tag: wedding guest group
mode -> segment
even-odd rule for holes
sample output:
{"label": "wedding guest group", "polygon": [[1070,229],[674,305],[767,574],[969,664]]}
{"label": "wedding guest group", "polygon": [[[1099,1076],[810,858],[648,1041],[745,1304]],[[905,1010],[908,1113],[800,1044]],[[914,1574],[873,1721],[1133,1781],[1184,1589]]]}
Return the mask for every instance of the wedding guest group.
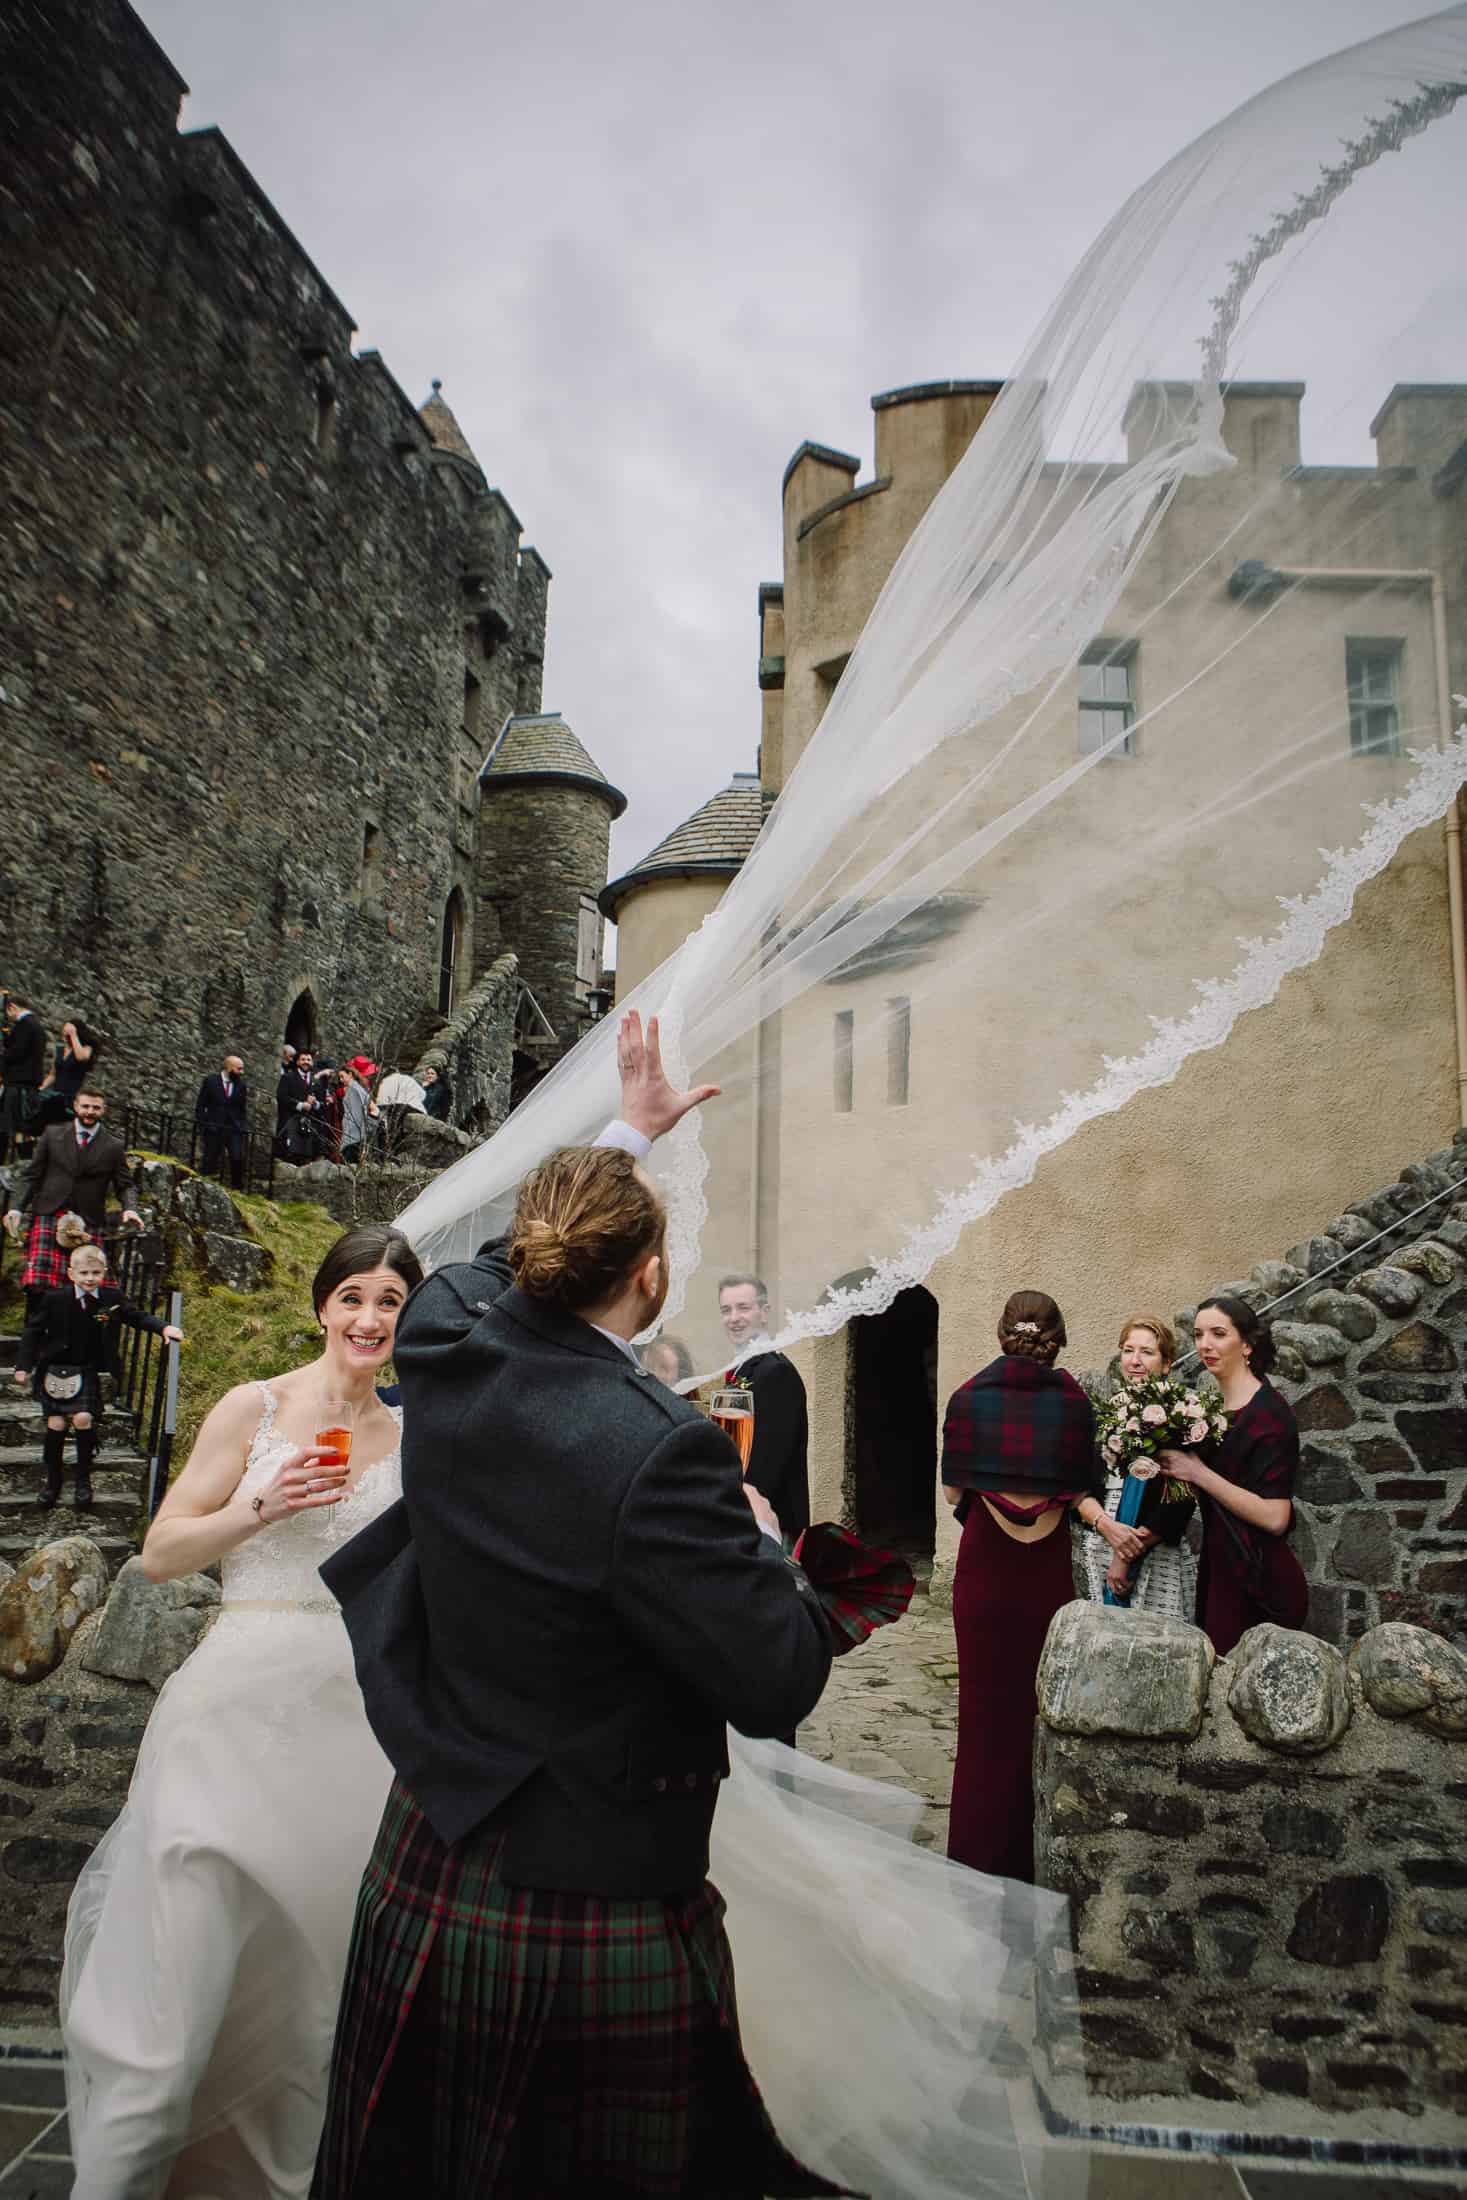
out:
{"label": "wedding guest group", "polygon": [[84,1242],[71,1251],[66,1282],[36,1295],[20,1342],[15,1384],[31,1386],[43,1412],[43,1482],[37,1499],[43,1510],[60,1503],[66,1434],[69,1428],[75,1445],[75,1505],[79,1510],[93,1505],[91,1478],[102,1406],[99,1379],[104,1372],[121,1379],[117,1328],[122,1324],[182,1343],[183,1331],[129,1302],[109,1280],[107,1259],[100,1247]]}

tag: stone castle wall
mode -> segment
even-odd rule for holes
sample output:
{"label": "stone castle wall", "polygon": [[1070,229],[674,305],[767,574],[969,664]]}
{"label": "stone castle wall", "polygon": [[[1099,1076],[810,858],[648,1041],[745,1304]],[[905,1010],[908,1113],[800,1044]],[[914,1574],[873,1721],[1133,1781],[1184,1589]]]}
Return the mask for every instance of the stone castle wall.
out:
{"label": "stone castle wall", "polygon": [[478,761],[506,711],[539,706],[547,569],[519,543],[519,522],[471,464],[433,448],[423,422],[376,355],[352,356],[352,320],[217,131],[177,133],[180,80],[123,0],[17,0],[0,85],[0,128],[9,156],[0,195],[0,431],[7,448],[0,543],[0,741],[6,835],[0,877],[7,983],[32,990],[50,1020],[80,1014],[106,1032],[108,1076],[117,1097],[183,1097],[227,1046],[242,1052],[259,1094],[270,1085],[291,1002],[310,989],[321,1041],[336,1053],[404,1031],[437,996],[445,907],[457,887],[465,910],[459,994],[502,946],[472,940]]}
{"label": "stone castle wall", "polygon": [[[1346,1658],[1333,1646],[1267,1625],[1249,1631],[1229,1660],[1217,1661],[1201,1632],[1173,1619],[1074,1603],[1055,1618],[1041,1663],[1035,1759],[1037,1879],[1070,1896],[1087,2082],[1094,2116],[1124,2100],[1126,2119],[1302,2133],[1350,2127],[1420,2148],[1460,2139],[1467,2094],[1467,1873],[1460,1836],[1467,1791],[1467,1657],[1424,1630],[1395,1622],[1370,1630]],[[1061,2105],[1081,2073],[1060,2067],[1049,2078]]]}

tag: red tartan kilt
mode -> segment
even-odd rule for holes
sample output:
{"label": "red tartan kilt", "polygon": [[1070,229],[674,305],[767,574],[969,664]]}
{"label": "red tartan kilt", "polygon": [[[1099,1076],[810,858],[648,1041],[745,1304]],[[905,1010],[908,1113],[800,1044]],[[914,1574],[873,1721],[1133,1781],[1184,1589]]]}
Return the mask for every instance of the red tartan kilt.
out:
{"label": "red tartan kilt", "polygon": [[[27,1259],[20,1285],[25,1290],[58,1288],[68,1280],[69,1252],[58,1245],[56,1237],[57,1215],[33,1216],[28,1236]],[[99,1241],[89,1231],[84,1242],[94,1244]]]}
{"label": "red tartan kilt", "polygon": [[551,2200],[554,2195],[699,2195],[701,2200],[759,2200],[759,2196],[837,2194],[840,2189],[804,2169],[780,2143],[742,2054],[722,1899],[708,1883],[683,1900],[621,1899],[511,1887],[499,1876],[503,1833],[484,1829],[450,1848],[440,1841],[400,1782],[394,1783],[359,1896],[313,2194],[316,2200],[396,2200],[412,2189],[440,2200]]}

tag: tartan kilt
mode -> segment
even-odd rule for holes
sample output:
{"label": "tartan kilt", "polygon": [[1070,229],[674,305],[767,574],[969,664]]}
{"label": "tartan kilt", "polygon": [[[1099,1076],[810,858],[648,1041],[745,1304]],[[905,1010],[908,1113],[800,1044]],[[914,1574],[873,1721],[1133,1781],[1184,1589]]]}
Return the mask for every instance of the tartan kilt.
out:
{"label": "tartan kilt", "polygon": [[450,1848],[437,1837],[400,1781],[394,1781],[357,1902],[313,2200],[396,2200],[412,2189],[444,2200],[551,2200],[551,2196],[671,2195],[706,2200],[763,2200],[763,2196],[838,2195],[842,2190],[800,2165],[779,2141],[742,2053],[722,1898],[708,1882],[684,1900],[622,1899],[508,1886],[499,1873],[504,1832],[486,1827]]}
{"label": "tartan kilt", "polygon": [[[57,1289],[68,1281],[69,1252],[57,1244],[56,1232],[59,1215],[39,1215],[32,1218],[28,1235],[26,1264],[21,1279],[21,1289]],[[94,1244],[99,1241],[90,1230],[84,1242]]]}

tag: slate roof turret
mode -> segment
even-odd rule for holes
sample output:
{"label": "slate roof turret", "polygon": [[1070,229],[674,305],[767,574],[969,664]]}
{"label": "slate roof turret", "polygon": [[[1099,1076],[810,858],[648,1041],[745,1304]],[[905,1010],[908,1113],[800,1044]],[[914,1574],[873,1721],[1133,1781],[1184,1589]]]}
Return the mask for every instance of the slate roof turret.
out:
{"label": "slate roof turret", "polygon": [[609,782],[558,711],[513,716],[507,721],[478,774],[484,795],[511,781],[583,785],[604,798],[614,819],[625,811],[628,798]]}
{"label": "slate roof turret", "polygon": [[639,886],[658,878],[736,875],[756,842],[767,810],[764,791],[757,773],[736,773],[731,781],[653,848],[643,860],[606,886],[598,897],[602,914],[615,921],[620,902]]}

